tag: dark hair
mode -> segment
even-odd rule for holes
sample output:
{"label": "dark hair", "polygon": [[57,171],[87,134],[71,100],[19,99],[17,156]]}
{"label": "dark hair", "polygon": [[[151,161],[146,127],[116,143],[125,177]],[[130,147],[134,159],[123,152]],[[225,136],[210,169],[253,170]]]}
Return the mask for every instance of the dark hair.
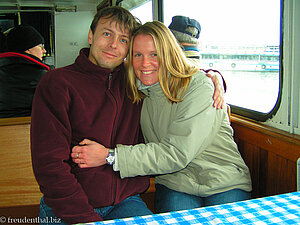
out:
{"label": "dark hair", "polygon": [[93,34],[95,32],[98,22],[101,18],[111,19],[119,24],[121,29],[126,28],[124,29],[129,29],[129,31],[130,35],[131,35],[134,29],[140,25],[140,23],[137,18],[134,17],[129,11],[124,8],[117,6],[112,6],[108,7],[100,8],[97,12],[91,24],[90,28]]}

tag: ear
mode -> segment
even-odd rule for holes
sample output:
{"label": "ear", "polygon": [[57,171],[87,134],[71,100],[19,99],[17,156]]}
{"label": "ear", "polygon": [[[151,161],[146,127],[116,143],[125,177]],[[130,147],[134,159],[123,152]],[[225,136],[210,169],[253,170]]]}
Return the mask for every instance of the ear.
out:
{"label": "ear", "polygon": [[91,45],[93,41],[93,34],[90,28],[88,35],[88,43]]}

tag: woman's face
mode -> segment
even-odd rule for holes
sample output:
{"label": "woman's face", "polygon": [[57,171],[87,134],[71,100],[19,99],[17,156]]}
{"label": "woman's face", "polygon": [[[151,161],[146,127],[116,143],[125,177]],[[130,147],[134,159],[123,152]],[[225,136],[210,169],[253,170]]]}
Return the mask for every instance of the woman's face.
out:
{"label": "woman's face", "polygon": [[148,35],[140,34],[141,35],[137,35],[134,39],[133,46],[133,58],[132,60],[133,68],[137,77],[138,77],[143,84],[149,86],[154,84],[158,82],[158,76],[159,64],[157,56],[157,52],[155,46],[152,36]]}

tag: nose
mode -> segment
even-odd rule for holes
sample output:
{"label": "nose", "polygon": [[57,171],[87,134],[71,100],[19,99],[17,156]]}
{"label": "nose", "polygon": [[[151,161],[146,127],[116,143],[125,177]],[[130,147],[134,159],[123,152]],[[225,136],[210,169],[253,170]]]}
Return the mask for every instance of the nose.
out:
{"label": "nose", "polygon": [[116,48],[117,47],[117,43],[118,39],[116,37],[112,37],[111,39],[111,43],[110,44],[112,48]]}
{"label": "nose", "polygon": [[149,61],[147,57],[143,57],[142,64],[145,68],[149,63]]}

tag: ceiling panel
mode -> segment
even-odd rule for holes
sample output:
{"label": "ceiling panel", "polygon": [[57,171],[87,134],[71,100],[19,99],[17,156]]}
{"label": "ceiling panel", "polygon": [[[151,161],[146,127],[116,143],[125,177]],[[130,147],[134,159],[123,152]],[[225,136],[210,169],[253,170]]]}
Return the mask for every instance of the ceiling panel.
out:
{"label": "ceiling panel", "polygon": [[79,9],[90,7],[94,7],[98,5],[102,0],[1,0],[0,3],[0,11],[16,10],[20,10],[23,7],[46,7],[51,8],[69,6],[75,7]]}

